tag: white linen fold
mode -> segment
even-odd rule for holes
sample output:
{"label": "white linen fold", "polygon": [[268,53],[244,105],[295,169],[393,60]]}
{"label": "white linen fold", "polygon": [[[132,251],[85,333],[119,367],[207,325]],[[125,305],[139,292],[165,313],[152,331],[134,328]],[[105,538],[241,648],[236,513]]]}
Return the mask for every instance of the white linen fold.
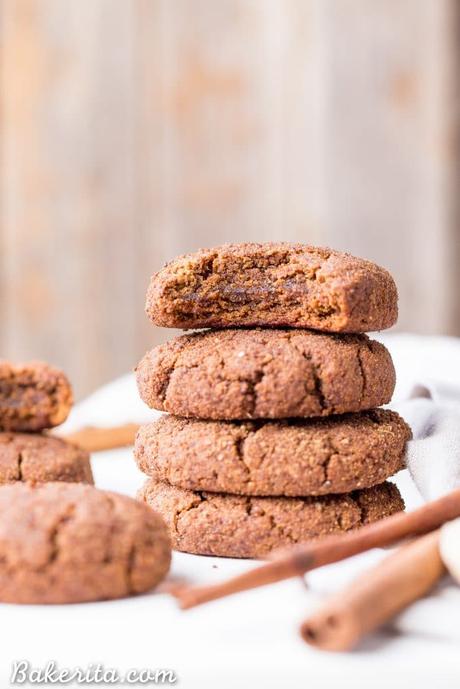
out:
{"label": "white linen fold", "polygon": [[407,454],[407,466],[414,482],[425,500],[432,500],[460,486],[460,387],[434,381],[415,384],[408,400],[399,403],[393,406],[411,426],[414,438],[408,443]]}

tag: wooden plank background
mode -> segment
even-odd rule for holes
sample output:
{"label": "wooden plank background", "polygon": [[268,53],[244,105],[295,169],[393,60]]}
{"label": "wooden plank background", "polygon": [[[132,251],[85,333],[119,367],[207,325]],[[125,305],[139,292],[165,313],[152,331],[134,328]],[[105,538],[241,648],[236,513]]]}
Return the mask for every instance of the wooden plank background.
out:
{"label": "wooden plank background", "polygon": [[399,329],[430,333],[460,333],[457,208],[459,122],[456,33],[458,5],[451,0],[115,0],[0,0],[1,90],[0,355],[18,360],[43,357],[67,369],[79,396],[133,367],[146,348],[172,334],[151,327],[142,311],[148,276],[176,254],[227,241],[291,240],[330,245],[376,260],[393,271],[400,289],[401,311]]}

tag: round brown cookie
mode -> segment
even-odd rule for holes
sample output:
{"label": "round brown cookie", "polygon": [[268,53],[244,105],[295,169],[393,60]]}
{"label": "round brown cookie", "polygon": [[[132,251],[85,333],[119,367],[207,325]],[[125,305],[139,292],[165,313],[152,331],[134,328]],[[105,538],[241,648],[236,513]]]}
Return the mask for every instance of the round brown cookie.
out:
{"label": "round brown cookie", "polygon": [[208,493],[199,493],[181,489],[150,479],[141,490],[138,497],[163,516],[170,531],[173,547],[178,550],[198,554],[242,558],[258,558],[265,557],[276,548],[304,542],[326,535],[343,533],[388,516],[404,509],[404,503],[396,486],[390,483],[384,483],[374,487],[340,496],[333,495],[313,498],[249,497]]}
{"label": "round brown cookie", "polygon": [[137,501],[122,495],[98,490],[94,487],[75,484],[52,483],[33,487],[27,484],[17,484],[0,488],[0,601],[15,603],[71,603],[118,598],[147,591],[156,585],[168,572],[170,561],[170,540],[164,523],[158,515]]}
{"label": "round brown cookie", "polygon": [[0,360],[0,430],[9,431],[38,431],[59,425],[67,418],[73,402],[72,390],[69,381],[63,372],[42,362],[33,362],[15,365],[7,361]]}
{"label": "round brown cookie", "polygon": [[397,321],[397,289],[391,276],[387,271],[373,263],[341,252],[300,244],[278,243],[245,243],[225,245],[178,257],[153,276],[147,293],[146,312],[154,323],[161,326],[185,328],[252,326],[284,326],[303,327],[332,332],[363,332],[388,328]]}
{"label": "round brown cookie", "polygon": [[322,416],[370,409],[390,402],[395,384],[395,373],[390,354],[383,345],[363,335],[326,335],[305,330],[229,329],[201,332],[180,336],[148,352],[137,367],[137,383],[141,397],[148,406],[182,416],[210,419],[279,418]]}
{"label": "round brown cookie", "polygon": [[10,483],[19,481],[37,483],[56,481],[93,484],[93,479],[89,455],[86,451],[61,439],[45,435],[10,433],[0,433],[0,484]]}
{"label": "round brown cookie", "polygon": [[262,496],[299,496],[341,493],[378,484],[404,467],[405,446],[412,433],[400,415],[392,411],[379,409],[358,414],[304,421],[264,422],[223,422],[192,420],[165,415],[155,422],[141,427],[137,435],[134,452],[139,468],[148,475],[184,489]]}

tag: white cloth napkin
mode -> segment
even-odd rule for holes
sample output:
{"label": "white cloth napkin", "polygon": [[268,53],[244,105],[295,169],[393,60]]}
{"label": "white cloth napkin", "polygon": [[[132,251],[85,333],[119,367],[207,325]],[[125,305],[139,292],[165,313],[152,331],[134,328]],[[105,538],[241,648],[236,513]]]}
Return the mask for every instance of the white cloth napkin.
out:
{"label": "white cloth napkin", "polygon": [[[389,333],[377,336],[389,349],[395,365],[397,376],[397,385],[393,401],[389,406],[399,412],[412,428],[413,440],[408,443],[407,464],[411,478],[425,501],[432,500],[460,486],[460,339],[444,337],[423,337],[405,334],[401,335]],[[428,596],[408,608],[396,618],[392,626],[398,632],[441,639],[448,639],[457,645],[460,640],[460,632],[457,622],[460,605],[460,589],[450,578]]]}
{"label": "white cloth napkin", "polygon": [[397,375],[397,381],[395,393],[389,407],[399,412],[412,428],[413,440],[408,444],[407,463],[413,481],[424,500],[432,500],[460,485],[460,339],[451,337],[425,337],[407,334],[382,333],[374,337],[384,343],[392,355]]}
{"label": "white cloth napkin", "polygon": [[412,428],[413,440],[408,443],[407,456],[407,465],[412,478],[421,494],[425,500],[432,500],[460,486],[460,387],[436,381],[415,384],[409,399],[394,406]]}

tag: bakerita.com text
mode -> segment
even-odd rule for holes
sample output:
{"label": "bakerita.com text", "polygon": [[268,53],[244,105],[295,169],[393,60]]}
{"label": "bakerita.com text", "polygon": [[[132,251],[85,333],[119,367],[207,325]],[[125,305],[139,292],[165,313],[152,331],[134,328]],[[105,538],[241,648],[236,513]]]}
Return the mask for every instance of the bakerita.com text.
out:
{"label": "bakerita.com text", "polygon": [[145,686],[152,685],[174,684],[178,681],[175,671],[170,669],[132,668],[122,672],[115,668],[107,668],[98,663],[91,663],[86,667],[62,668],[57,665],[56,661],[51,660],[41,667],[33,667],[29,661],[25,660],[13,661],[11,670],[10,685],[33,684],[44,685],[48,684],[62,685],[74,683],[85,685],[105,685],[141,685]]}

